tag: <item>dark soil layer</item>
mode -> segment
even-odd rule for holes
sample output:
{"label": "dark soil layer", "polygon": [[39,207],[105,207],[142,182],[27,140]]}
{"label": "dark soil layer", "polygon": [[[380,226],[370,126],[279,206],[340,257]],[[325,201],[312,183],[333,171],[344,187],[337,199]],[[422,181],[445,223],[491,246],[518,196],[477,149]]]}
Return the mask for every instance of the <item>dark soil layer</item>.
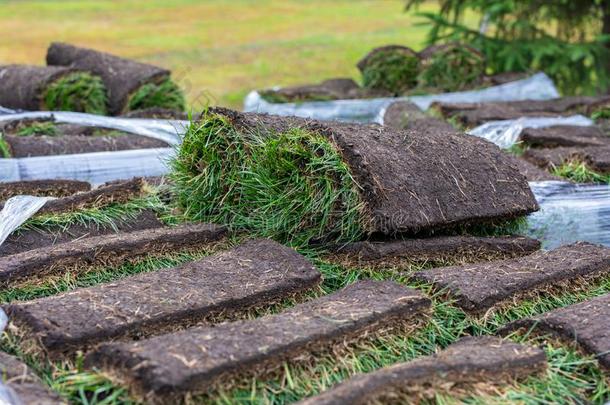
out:
{"label": "dark soil layer", "polygon": [[320,101],[344,99],[358,99],[378,97],[385,97],[391,94],[382,90],[373,90],[360,87],[355,81],[349,78],[327,79],[320,84],[286,87],[276,90],[264,90],[260,92],[262,98],[270,102],[279,103],[311,101]]}
{"label": "dark soil layer", "polygon": [[66,197],[48,201],[44,205],[36,214],[53,214],[69,212],[79,209],[105,206],[114,203],[124,203],[143,195],[146,183],[142,178],[135,178],[127,181],[120,181],[107,183],[97,188],[87,192],[79,193]]}
{"label": "dark soil layer", "polygon": [[494,386],[531,376],[546,369],[546,357],[543,350],[491,337],[464,337],[437,354],[420,358],[409,362],[396,364],[373,372],[357,375],[319,395],[299,402],[300,405],[361,405],[373,403],[400,403],[396,397],[408,398],[409,403],[418,403],[426,397],[433,397],[441,391],[451,393],[451,387],[457,385],[483,383]]}
{"label": "dark soil layer", "polygon": [[316,286],[321,281],[321,275],[312,264],[293,250],[270,240],[262,239],[248,242],[234,249],[174,268],[133,276],[116,282],[78,290],[55,296],[6,306],[5,310],[9,316],[14,327],[21,329],[19,335],[37,345],[41,351],[53,357],[84,349],[100,341],[122,338],[137,338],[170,330],[175,331],[202,321],[212,321],[216,318],[226,319],[244,312],[250,308],[263,305],[304,292]]}
{"label": "dark soil layer", "polygon": [[10,149],[11,157],[51,156],[57,155],[127,150],[168,147],[168,144],[160,140],[147,137],[129,134],[120,135],[98,136],[76,135],[30,136],[17,136],[5,135],[4,138]]}
{"label": "dark soil layer", "polygon": [[576,343],[586,352],[596,356],[601,366],[610,372],[610,293],[581,303],[554,310],[533,318],[515,321],[504,328],[499,332],[505,334],[515,330],[521,329],[528,332],[533,328],[535,333],[556,335],[566,342]]}
{"label": "dark soil layer", "polygon": [[33,229],[18,231],[11,234],[0,247],[0,257],[11,255],[27,251],[68,242],[84,238],[121,232],[129,232],[146,229],[163,227],[163,223],[158,219],[154,211],[150,210],[144,210],[135,217],[115,222],[113,226],[107,226],[103,227],[93,223],[86,225],[78,223],[70,225],[66,227],[60,226],[45,230]]}
{"label": "dark soil layer", "polygon": [[92,267],[118,265],[145,256],[195,248],[220,239],[226,234],[226,228],[208,224],[185,224],[172,228],[156,228],[120,234],[96,236],[56,245],[51,247],[46,247],[0,258],[0,285],[5,288],[20,282],[42,278],[49,275],[61,274],[66,271],[82,272]]}
{"label": "dark soil layer", "polygon": [[[28,405],[51,405],[68,404],[59,395],[49,390],[27,365],[23,363],[17,358],[0,351],[0,380],[15,392],[20,400],[19,404]],[[4,402],[5,396],[5,392],[3,392],[2,401],[3,404],[12,405],[12,401]]]}
{"label": "dark soil layer", "polygon": [[547,168],[558,167],[565,163],[573,161],[582,162],[592,171],[602,174],[610,173],[610,145],[606,146],[572,147],[561,147],[549,149],[528,149],[523,155],[524,159],[540,167]]}
{"label": "dark soil layer", "polygon": [[90,190],[91,186],[88,182],[73,180],[32,180],[30,181],[23,181],[0,183],[0,204],[12,197],[18,195],[48,196],[57,197],[66,197],[79,192],[85,192]]}
{"label": "dark soil layer", "polygon": [[610,274],[610,248],[583,242],[579,242],[566,246],[549,251],[540,251],[524,257],[493,262],[459,266],[443,267],[415,273],[414,279],[433,284],[437,290],[447,290],[449,295],[457,301],[457,305],[469,312],[478,313],[486,311],[500,303],[547,288],[560,285],[565,282],[579,278],[591,278]]}
{"label": "dark soil layer", "polygon": [[114,115],[118,115],[125,110],[130,96],[142,86],[149,83],[161,83],[170,77],[170,71],[154,66],[133,61],[91,49],[77,47],[68,44],[55,42],[51,44],[47,52],[46,60],[48,65],[57,66],[69,66],[94,73],[102,78],[108,92],[109,112]]}
{"label": "dark soil layer", "polygon": [[[189,120],[188,113],[181,111],[164,108],[156,107],[153,107],[145,109],[130,111],[122,115],[123,117],[130,118],[162,119],[175,120]],[[196,113],[192,116],[195,117]]]}
{"label": "dark soil layer", "polygon": [[565,179],[558,177],[526,160],[521,157],[515,156],[509,153],[506,153],[507,158],[512,161],[513,165],[518,168],[519,172],[529,181],[550,181],[554,180],[565,181]]}
{"label": "dark soil layer", "polygon": [[60,66],[41,66],[19,65],[6,65],[0,67],[0,105],[7,108],[38,111],[45,108],[43,97],[44,92],[48,85],[64,76],[77,71],[76,69]]}
{"label": "dark soil layer", "polygon": [[245,132],[261,130],[282,132],[297,127],[326,136],[335,144],[349,167],[353,177],[361,188],[361,198],[365,205],[366,231],[389,234],[398,232],[413,233],[445,228],[462,224],[474,224],[499,219],[514,218],[537,210],[538,206],[525,178],[510,163],[503,152],[495,145],[475,137],[458,134],[434,132],[423,134],[416,131],[397,130],[379,126],[317,121],[257,114],[241,113],[224,109],[214,109],[215,113],[225,115],[235,127]]}
{"label": "dark soil layer", "polygon": [[531,147],[538,148],[570,147],[599,146],[610,145],[610,136],[605,135],[601,129],[595,126],[577,126],[561,125],[552,127],[533,129],[535,128],[527,128],[523,129],[518,140]]}
{"label": "dark soil layer", "polygon": [[430,116],[421,110],[413,103],[405,101],[399,101],[393,103],[387,108],[383,118],[383,125],[395,129],[403,129],[416,131],[422,133],[432,133],[447,132],[454,133],[458,132],[452,125],[447,122]]}
{"label": "dark soil layer", "polygon": [[527,116],[538,117],[547,116],[570,115],[580,113],[589,115],[596,107],[610,102],[610,96],[588,97],[575,97],[577,96],[542,101],[534,100],[488,103],[434,103],[431,107],[436,109],[444,116],[448,118],[455,117],[459,122],[468,127],[476,126],[488,121],[512,119]]}
{"label": "dark soil layer", "polygon": [[520,256],[534,252],[540,248],[540,242],[526,237],[484,237],[462,236],[441,236],[422,239],[409,239],[379,242],[357,242],[341,247],[337,252],[340,256],[344,256],[347,260],[359,265],[392,263],[398,260],[405,260],[410,262],[431,261],[469,257],[474,260],[478,259]]}
{"label": "dark soil layer", "polygon": [[235,383],[236,376],[259,375],[279,366],[285,361],[295,359],[322,350],[330,350],[337,344],[344,346],[348,340],[374,333],[386,328],[402,325],[413,325],[424,319],[430,307],[430,301],[418,292],[388,281],[379,282],[366,280],[351,285],[335,293],[296,306],[281,313],[252,320],[221,324],[215,327],[203,327],[157,337],[139,342],[104,344],[85,358],[85,366],[100,368],[119,378],[138,395],[152,401],[163,403],[192,392],[204,392],[222,379]]}

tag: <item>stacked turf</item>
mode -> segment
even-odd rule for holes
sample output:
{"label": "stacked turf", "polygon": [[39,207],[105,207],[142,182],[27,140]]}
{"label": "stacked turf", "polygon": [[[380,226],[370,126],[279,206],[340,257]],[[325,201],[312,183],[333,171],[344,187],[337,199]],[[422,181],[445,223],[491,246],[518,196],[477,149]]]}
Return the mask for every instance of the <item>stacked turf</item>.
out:
{"label": "stacked turf", "polygon": [[187,216],[195,219],[228,224],[238,229],[250,229],[263,235],[299,243],[325,239],[352,241],[366,234],[423,234],[458,226],[479,224],[514,218],[536,210],[537,205],[526,181],[497,147],[478,138],[447,132],[422,134],[416,131],[398,130],[372,125],[325,123],[301,119],[242,113],[221,109],[207,111],[201,121],[191,123],[173,166],[178,198]]}
{"label": "stacked turf", "polygon": [[70,67],[15,65],[0,66],[0,106],[14,109],[33,110],[64,110],[100,114],[106,114],[106,90],[100,77],[86,71]]}
{"label": "stacked turf", "polygon": [[82,48],[62,43],[52,43],[47,52],[47,64],[51,66],[67,66],[84,70],[100,76],[108,90],[108,105],[110,114],[117,115],[128,111],[156,107],[182,111],[186,108],[183,94],[176,84],[170,80],[170,71],[151,65],[141,63],[91,49]]}

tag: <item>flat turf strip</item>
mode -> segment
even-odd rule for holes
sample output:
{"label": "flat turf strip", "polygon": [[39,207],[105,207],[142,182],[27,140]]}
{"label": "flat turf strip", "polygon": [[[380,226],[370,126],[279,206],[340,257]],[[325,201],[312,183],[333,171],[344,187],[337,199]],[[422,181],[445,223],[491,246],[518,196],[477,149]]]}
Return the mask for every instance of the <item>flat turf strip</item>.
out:
{"label": "flat turf strip", "polygon": [[156,337],[139,342],[102,344],[99,348],[88,355],[85,360],[86,367],[99,368],[116,377],[130,387],[134,393],[150,401],[160,402],[172,400],[194,392],[203,392],[217,383],[228,380],[235,381],[240,377],[272,371],[284,361],[315,352],[332,349],[337,344],[344,345],[347,340],[361,338],[391,327],[414,327],[426,319],[431,305],[430,301],[417,291],[404,287],[394,282],[364,280],[351,285],[337,292],[296,306],[281,313],[251,320],[222,324],[215,327],[202,327]]}
{"label": "flat turf strip", "polygon": [[37,180],[0,183],[0,204],[12,197],[18,195],[50,196],[57,197],[65,197],[80,192],[85,192],[91,190],[91,185],[87,182],[75,180],[65,180],[60,179],[56,180]]}
{"label": "flat turf strip", "polygon": [[399,398],[411,403],[419,403],[422,398],[441,391],[451,394],[451,387],[456,384],[485,383],[495,386],[538,373],[546,368],[546,356],[542,349],[502,340],[497,338],[484,336],[485,337],[465,337],[452,344],[437,354],[419,358],[409,362],[399,363],[368,373],[357,375],[318,395],[299,402],[300,405],[364,405],[377,401],[382,403],[395,402],[400,403]]}
{"label": "flat turf strip", "polygon": [[[20,401],[18,405],[49,405],[68,404],[59,395],[49,390],[28,366],[15,357],[0,351],[0,381],[12,389],[18,397]],[[0,396],[0,403],[4,404],[13,405],[13,402],[3,402],[6,398],[6,392],[2,392],[3,396]]]}
{"label": "flat turf strip", "polygon": [[519,258],[460,266],[443,267],[415,273],[413,277],[419,281],[433,284],[437,290],[446,290],[451,297],[456,299],[456,304],[467,312],[478,313],[486,311],[504,301],[548,287],[557,286],[578,278],[589,278],[610,274],[610,248],[583,242],[578,242],[549,251],[541,251]]}
{"label": "flat turf strip", "polygon": [[540,149],[532,148],[524,152],[523,158],[532,163],[540,167],[558,167],[565,163],[575,161],[584,163],[588,169],[598,173],[606,174],[610,172],[610,143],[603,146],[567,147],[548,148]]}
{"label": "flat turf strip", "polygon": [[610,145],[610,139],[598,126],[581,126],[560,125],[544,128],[524,128],[519,136],[519,140],[528,146],[545,148],[577,146],[597,146]]}
{"label": "flat turf strip", "polygon": [[535,317],[514,321],[499,331],[504,334],[520,329],[526,332],[534,332],[540,334],[549,334],[557,336],[563,341],[575,343],[586,352],[596,356],[601,366],[605,368],[606,372],[610,372],[610,293],[580,303],[557,309]]}
{"label": "flat turf strip", "polygon": [[0,288],[7,288],[18,283],[37,280],[50,275],[60,274],[66,271],[74,271],[83,272],[88,268],[109,265],[116,265],[145,256],[166,253],[170,251],[193,249],[220,239],[226,235],[226,227],[209,224],[184,224],[175,227],[167,228],[155,228],[111,235],[104,235],[76,240],[53,246],[28,251],[0,258]]}
{"label": "flat turf strip", "polygon": [[310,262],[293,250],[270,240],[261,239],[247,242],[231,250],[173,268],[137,275],[114,282],[28,302],[12,304],[4,307],[11,321],[11,331],[21,330],[17,335],[37,346],[39,350],[51,356],[60,355],[79,350],[101,341],[129,337],[134,338],[176,330],[204,321],[213,321],[215,317],[226,320],[251,308],[267,304],[302,293],[316,286],[321,280],[321,275]]}
{"label": "flat turf strip", "polygon": [[499,258],[525,255],[540,249],[540,242],[530,238],[513,236],[501,237],[449,236],[440,236],[421,239],[409,239],[374,242],[365,241],[348,244],[339,248],[336,253],[341,256],[360,265],[366,265],[387,262],[403,259],[412,262],[458,258],[469,258],[475,261],[491,257]]}

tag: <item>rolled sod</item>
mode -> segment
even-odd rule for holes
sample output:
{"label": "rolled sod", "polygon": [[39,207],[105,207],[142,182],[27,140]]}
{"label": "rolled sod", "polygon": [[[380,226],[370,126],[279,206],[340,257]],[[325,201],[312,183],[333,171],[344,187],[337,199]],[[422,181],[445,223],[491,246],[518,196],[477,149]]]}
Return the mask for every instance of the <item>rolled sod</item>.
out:
{"label": "rolled sod", "polygon": [[351,285],[337,292],[299,305],[275,315],[270,315],[252,320],[221,324],[214,327],[200,327],[132,343],[117,343],[103,344],[85,358],[85,367],[98,368],[118,379],[130,387],[133,393],[149,401],[156,402],[170,401],[191,393],[203,392],[215,385],[226,381],[233,384],[241,378],[256,375],[258,379],[287,361],[307,358],[311,354],[331,351],[353,339],[372,338],[379,332],[391,328],[401,328],[404,334],[424,323],[430,307],[430,301],[418,292],[389,281],[379,281],[364,280]]}
{"label": "rolled sod", "polygon": [[566,116],[576,114],[588,115],[601,104],[610,103],[610,96],[589,97],[585,96],[572,96],[548,100],[530,100],[503,102],[485,103],[433,103],[431,107],[437,110],[446,118],[454,118],[464,125],[470,127],[480,125],[489,121],[515,119],[522,117]]}
{"label": "rolled sod", "polygon": [[449,44],[433,45],[428,47],[419,53],[421,64],[419,74],[417,78],[418,86],[422,88],[431,89],[440,92],[449,92],[462,90],[473,86],[481,82],[485,74],[486,65],[484,55],[477,50],[467,45],[456,43],[447,43]]}
{"label": "rolled sod", "polygon": [[583,242],[576,243],[548,251],[541,251],[519,258],[460,266],[442,267],[415,273],[414,278],[419,281],[433,284],[437,290],[446,290],[449,296],[457,301],[457,305],[468,312],[479,313],[484,312],[503,303],[510,303],[538,292],[554,288],[564,290],[571,288],[577,288],[585,281],[610,275],[610,248]]}
{"label": "rolled sod", "polygon": [[458,132],[449,122],[431,116],[421,110],[413,103],[406,101],[397,101],[388,106],[383,117],[383,125],[391,128],[412,130],[421,133],[427,133],[432,132],[436,133],[443,132]]}
{"label": "rolled sod", "polygon": [[0,351],[0,381],[11,389],[16,395],[19,402],[15,403],[9,400],[6,396],[6,391],[2,391],[1,403],[9,405],[63,405],[68,403],[57,394],[49,389],[36,375],[27,365],[15,357]]}
{"label": "rolled sod", "polygon": [[400,363],[371,372],[357,375],[316,396],[298,402],[299,405],[361,405],[375,403],[427,403],[426,400],[434,400],[435,396],[441,393],[452,395],[452,387],[463,390],[467,385],[482,383],[493,388],[540,373],[547,367],[546,356],[542,349],[487,336],[465,337],[436,354],[420,358],[404,363]]}
{"label": "rolled sod", "polygon": [[55,197],[66,197],[81,192],[85,192],[90,190],[91,186],[88,182],[73,180],[51,179],[53,180],[37,180],[0,183],[0,204],[12,197],[18,195],[48,196]]}
{"label": "rolled sod", "polygon": [[157,255],[174,251],[193,250],[219,240],[225,236],[227,230],[221,226],[206,224],[185,224],[174,227],[168,228],[154,228],[131,232],[91,237],[60,244],[28,251],[0,258],[0,287],[6,288],[23,283],[42,279],[48,276],[62,274],[68,271],[77,272],[83,272],[95,267],[118,265],[143,257]]}
{"label": "rolled sod", "polygon": [[78,47],[65,43],[53,42],[48,49],[46,59],[49,66],[68,66],[91,72],[101,77],[108,92],[108,105],[110,114],[119,115],[127,111],[155,107],[159,107],[183,111],[185,107],[185,102],[183,94],[176,84],[171,81],[169,70],[123,58],[91,49]]}
{"label": "rolled sod", "polygon": [[52,357],[56,357],[84,349],[102,341],[149,336],[177,330],[205,322],[225,321],[245,314],[248,309],[271,304],[279,300],[303,293],[317,285],[321,279],[321,275],[312,264],[296,252],[273,241],[261,239],[248,242],[231,250],[173,268],[129,277],[116,282],[78,290],[59,295],[6,306],[5,310],[11,321],[11,332],[21,337],[27,347],[36,347],[38,351]]}
{"label": "rolled sod", "polygon": [[580,303],[557,309],[535,317],[515,321],[501,329],[499,333],[506,334],[517,330],[540,335],[552,335],[569,344],[575,344],[586,353],[594,355],[605,370],[607,375],[610,371],[610,293]]}
{"label": "rolled sod", "polygon": [[214,109],[189,127],[176,157],[172,163],[176,195],[186,214],[195,220],[228,224],[232,227],[250,229],[261,234],[299,243],[317,240],[354,241],[366,234],[423,233],[463,225],[477,224],[515,218],[536,210],[538,206],[526,180],[497,146],[475,137],[452,133],[404,131],[379,126],[317,121]]}
{"label": "rolled sod", "polygon": [[598,126],[578,126],[560,125],[544,128],[524,128],[519,135],[519,141],[528,146],[538,148],[571,147],[598,146],[610,146],[610,136],[607,136]]}
{"label": "rolled sod", "polygon": [[99,77],[82,70],[72,67],[49,66],[11,65],[0,66],[0,106],[14,109],[31,110],[58,110],[82,112],[97,114],[106,114],[106,90],[102,81]]}
{"label": "rolled sod", "polygon": [[399,265],[403,262],[408,263],[448,260],[469,262],[527,255],[539,249],[540,241],[525,237],[484,237],[462,236],[440,236],[421,239],[410,239],[374,242],[357,242],[345,245],[335,252],[342,261],[360,265]]}
{"label": "rolled sod", "polygon": [[545,149],[529,149],[524,152],[523,158],[533,164],[543,168],[550,168],[559,167],[564,164],[572,162],[584,163],[587,168],[595,173],[604,174],[610,173],[610,145],[602,146],[572,147],[561,147]]}
{"label": "rolled sod", "polygon": [[282,103],[312,101],[322,101],[344,99],[355,99],[371,97],[383,95],[360,87],[353,79],[347,78],[327,79],[320,84],[285,87],[278,89],[271,89],[259,91],[259,93],[264,100],[273,103]]}
{"label": "rolled sod", "polygon": [[8,237],[0,247],[0,257],[6,256],[41,248],[48,247],[84,238],[123,232],[129,232],[146,229],[163,227],[163,224],[152,210],[144,210],[132,218],[128,218],[120,220],[114,221],[112,225],[103,226],[93,223],[84,224],[78,223],[67,225],[58,225],[45,230],[35,229],[18,230],[9,235]]}
{"label": "rolled sod", "polygon": [[376,48],[369,52],[363,59],[358,62],[357,67],[361,71],[363,86],[370,89],[385,91],[393,95],[402,95],[417,85],[417,79],[420,62],[417,53],[410,48],[398,45],[390,45],[382,47]]}

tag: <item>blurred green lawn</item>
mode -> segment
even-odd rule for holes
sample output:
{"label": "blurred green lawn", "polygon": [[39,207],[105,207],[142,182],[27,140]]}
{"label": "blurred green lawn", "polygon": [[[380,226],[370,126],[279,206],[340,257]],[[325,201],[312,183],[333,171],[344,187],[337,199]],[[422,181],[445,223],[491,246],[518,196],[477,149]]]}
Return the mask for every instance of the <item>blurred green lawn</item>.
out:
{"label": "blurred green lawn", "polygon": [[[197,107],[204,103],[240,108],[244,97],[249,90],[271,86],[316,82],[331,77],[344,76],[359,77],[355,64],[370,48],[390,43],[400,43],[419,49],[423,46],[427,28],[416,24],[422,21],[410,13],[404,13],[404,0],[190,0],[169,1],[153,0],[111,1],[0,1],[0,64],[13,63],[43,64],[47,45],[54,40],[69,42],[164,66],[173,70],[175,79],[185,91],[190,102]],[[430,2],[421,9],[430,11],[436,5]]]}

